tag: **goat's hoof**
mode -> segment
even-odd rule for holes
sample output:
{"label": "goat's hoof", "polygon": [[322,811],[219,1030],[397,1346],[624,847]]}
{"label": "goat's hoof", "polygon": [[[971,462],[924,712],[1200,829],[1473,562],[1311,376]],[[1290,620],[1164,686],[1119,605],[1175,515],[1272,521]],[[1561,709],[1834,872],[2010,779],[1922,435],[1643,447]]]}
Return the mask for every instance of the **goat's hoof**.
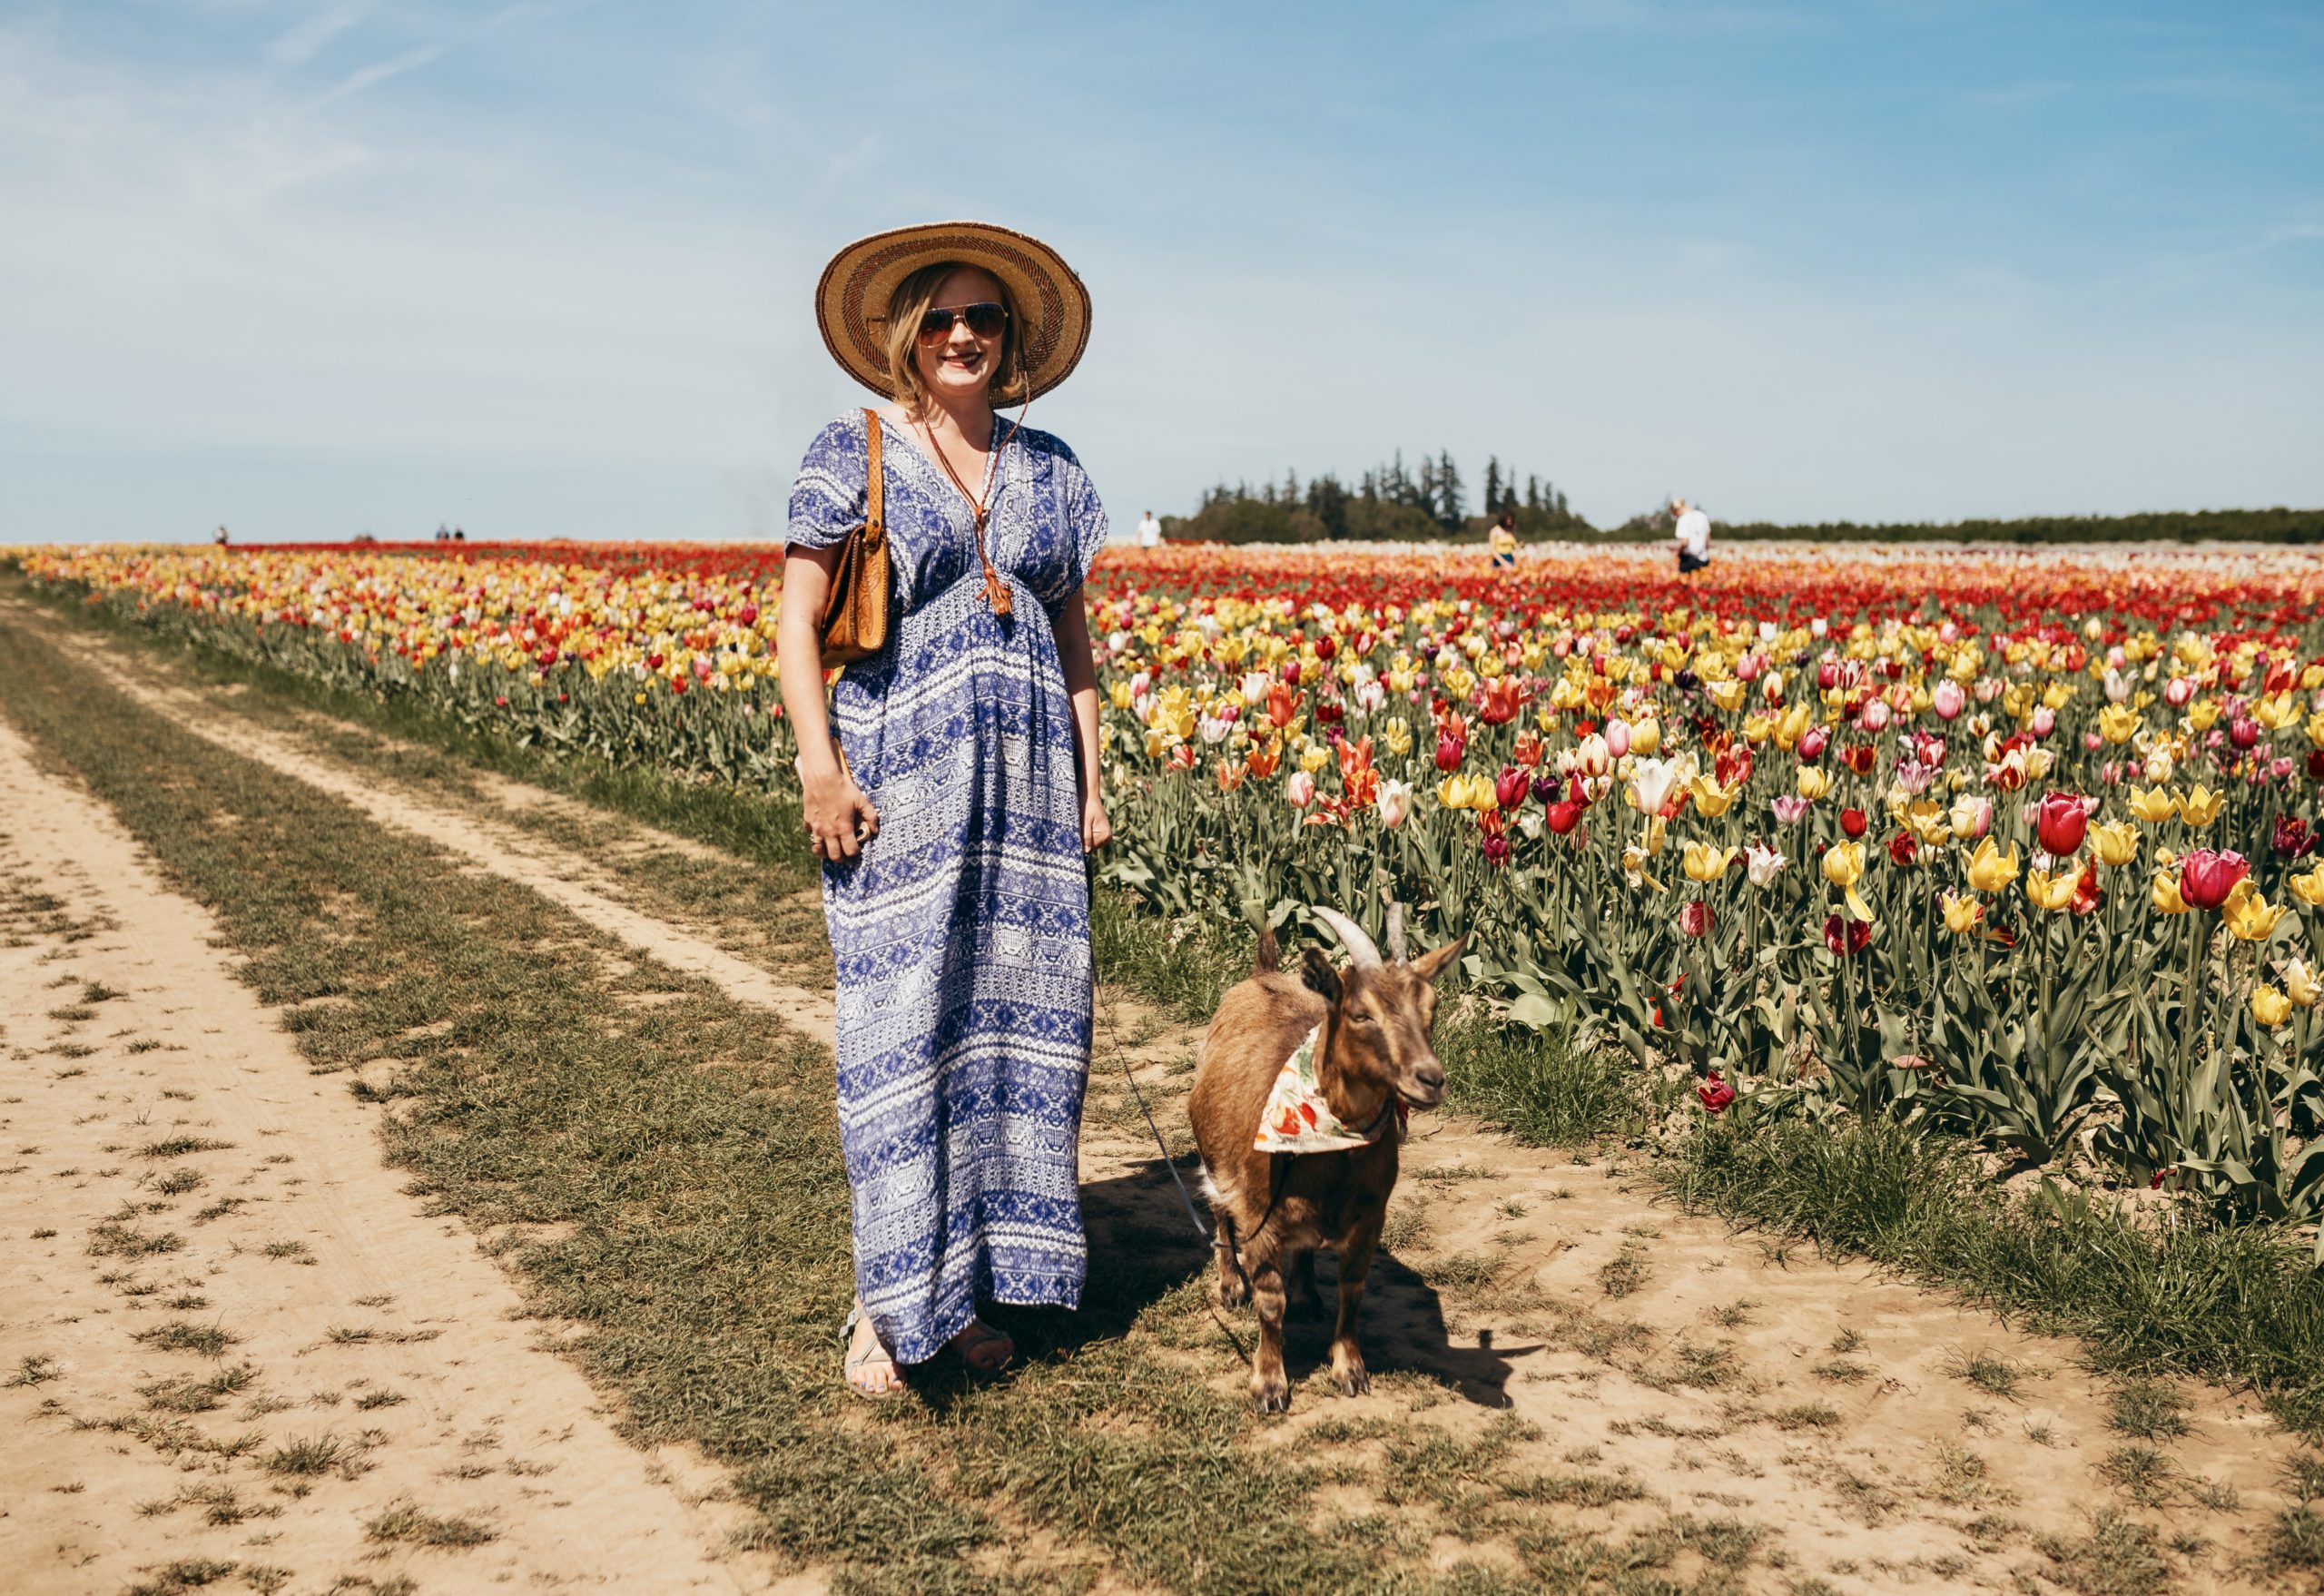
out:
{"label": "goat's hoof", "polygon": [[1216,1294],[1218,1304],[1223,1310],[1230,1312],[1238,1310],[1247,1304],[1250,1298],[1249,1290],[1238,1282],[1223,1283],[1218,1286]]}
{"label": "goat's hoof", "polygon": [[1367,1370],[1360,1365],[1353,1369],[1342,1372],[1337,1375],[1337,1383],[1342,1394],[1351,1397],[1367,1394],[1372,1387]]}
{"label": "goat's hoof", "polygon": [[1278,1377],[1272,1381],[1255,1379],[1252,1385],[1253,1400],[1257,1412],[1263,1414],[1276,1414],[1287,1413],[1289,1406],[1289,1389],[1286,1382]]}

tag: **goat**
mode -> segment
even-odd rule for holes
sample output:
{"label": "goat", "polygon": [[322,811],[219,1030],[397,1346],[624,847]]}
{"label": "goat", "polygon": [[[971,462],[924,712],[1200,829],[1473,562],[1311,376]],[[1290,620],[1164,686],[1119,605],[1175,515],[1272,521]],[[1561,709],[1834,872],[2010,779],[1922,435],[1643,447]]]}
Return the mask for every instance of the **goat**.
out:
{"label": "goat", "polygon": [[[1386,960],[1363,929],[1335,910],[1315,909],[1352,956],[1349,968],[1338,971],[1320,950],[1309,949],[1296,976],[1284,971],[1274,935],[1263,929],[1255,973],[1226,993],[1206,1035],[1188,1105],[1214,1217],[1219,1302],[1229,1310],[1254,1297],[1261,1330],[1251,1374],[1252,1399],[1263,1414],[1289,1407],[1281,1343],[1287,1279],[1305,1311],[1320,1316],[1313,1254],[1326,1246],[1338,1256],[1338,1314],[1330,1362],[1340,1391],[1353,1396],[1370,1389],[1355,1325],[1399,1161],[1397,1128],[1386,1121],[1403,1107],[1433,1107],[1443,1101],[1445,1075],[1432,1043],[1436,976],[1456,958],[1464,939],[1457,938],[1413,961],[1405,954],[1402,904],[1390,905]],[[1314,1066],[1326,1102],[1342,1125],[1376,1138],[1349,1150],[1296,1154],[1263,1152],[1253,1146],[1278,1074],[1295,1049],[1320,1025]]]}

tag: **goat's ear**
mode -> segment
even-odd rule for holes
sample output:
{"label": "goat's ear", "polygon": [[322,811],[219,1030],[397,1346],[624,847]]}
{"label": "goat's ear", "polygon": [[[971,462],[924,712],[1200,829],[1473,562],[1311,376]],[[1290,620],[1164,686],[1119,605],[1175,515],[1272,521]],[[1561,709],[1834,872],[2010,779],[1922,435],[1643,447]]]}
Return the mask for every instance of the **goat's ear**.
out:
{"label": "goat's ear", "polygon": [[1432,981],[1458,957],[1466,941],[1465,934],[1428,952],[1413,961],[1412,968],[1423,980]]}
{"label": "goat's ear", "polygon": [[1319,949],[1311,947],[1305,951],[1300,972],[1303,984],[1328,1000],[1337,1002],[1341,994],[1341,981],[1338,974],[1324,953]]}

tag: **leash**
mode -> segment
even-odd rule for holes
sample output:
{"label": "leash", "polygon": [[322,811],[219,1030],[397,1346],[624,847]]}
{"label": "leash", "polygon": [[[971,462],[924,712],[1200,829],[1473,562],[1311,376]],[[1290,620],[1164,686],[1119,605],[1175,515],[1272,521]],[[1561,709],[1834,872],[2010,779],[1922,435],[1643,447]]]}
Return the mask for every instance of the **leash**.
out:
{"label": "leash", "polygon": [[[1117,1056],[1132,1095],[1148,1126],[1165,1167],[1168,1169],[1196,1235],[1207,1247],[1216,1246],[1216,1238],[1203,1222],[1132,1071],[1127,1056],[1117,1049]],[[1209,1290],[1202,1292],[1206,1308],[1240,1361],[1247,1364],[1253,1355],[1218,1310]],[[1229,1234],[1227,1253],[1243,1282],[1247,1295],[1253,1287]],[[1278,1182],[1267,1213],[1269,1219],[1281,1193],[1282,1183]],[[1286,1181],[1289,1158],[1283,1158]]]}

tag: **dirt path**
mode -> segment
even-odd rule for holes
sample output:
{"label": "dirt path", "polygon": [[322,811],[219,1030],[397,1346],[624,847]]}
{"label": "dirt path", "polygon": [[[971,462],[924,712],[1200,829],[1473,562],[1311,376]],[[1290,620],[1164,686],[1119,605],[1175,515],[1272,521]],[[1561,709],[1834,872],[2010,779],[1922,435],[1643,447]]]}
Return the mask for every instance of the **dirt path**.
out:
{"label": "dirt path", "polygon": [[431,1592],[529,1585],[668,1592],[758,1590],[767,1581],[725,1554],[716,1510],[689,1506],[658,1464],[618,1438],[578,1371],[537,1342],[513,1285],[455,1222],[428,1217],[381,1162],[370,1115],[340,1082],[312,1078],[278,1021],[227,969],[205,911],[164,889],[108,813],[33,766],[13,729],[0,727],[0,1014],[6,1015],[0,1246],[9,1286],[0,1311],[0,1564],[11,1592],[109,1591],[222,1570],[258,1590],[391,1590],[401,1577]]}
{"label": "dirt path", "polygon": [[[2080,1368],[2073,1344],[2027,1335],[1949,1298],[1671,1211],[1615,1164],[1528,1148],[1456,1119],[1421,1116],[1365,1315],[1376,1392],[1345,1401],[1321,1376],[1322,1329],[1294,1336],[1295,1415],[1271,1435],[1309,1457],[1328,1444],[1378,1456],[1387,1429],[1421,1413],[1505,1478],[1534,1477],[1580,1530],[1607,1535],[1689,1523],[1676,1571],[1711,1568],[1740,1541],[1753,1548],[1752,1589],[1830,1591],[2060,1589],[2089,1592],[2267,1589],[2257,1550],[2283,1497],[2277,1476],[2293,1447],[2247,1398],[2193,1384],[2117,1414],[2117,1392]],[[452,799],[435,803],[250,722],[199,694],[144,677],[111,645],[45,626],[136,696],[205,735],[541,892],[622,939],[829,1040],[831,1004],[714,944],[712,929],[675,926],[619,901],[601,866]],[[1180,1105],[1197,1036],[1109,993],[1103,1013],[1083,1160],[1094,1246],[1187,1247],[1189,1224],[1120,1077],[1120,1059],[1132,1062],[1176,1154],[1189,1146]],[[1337,1511],[1381,1509],[1349,1491]]]}

